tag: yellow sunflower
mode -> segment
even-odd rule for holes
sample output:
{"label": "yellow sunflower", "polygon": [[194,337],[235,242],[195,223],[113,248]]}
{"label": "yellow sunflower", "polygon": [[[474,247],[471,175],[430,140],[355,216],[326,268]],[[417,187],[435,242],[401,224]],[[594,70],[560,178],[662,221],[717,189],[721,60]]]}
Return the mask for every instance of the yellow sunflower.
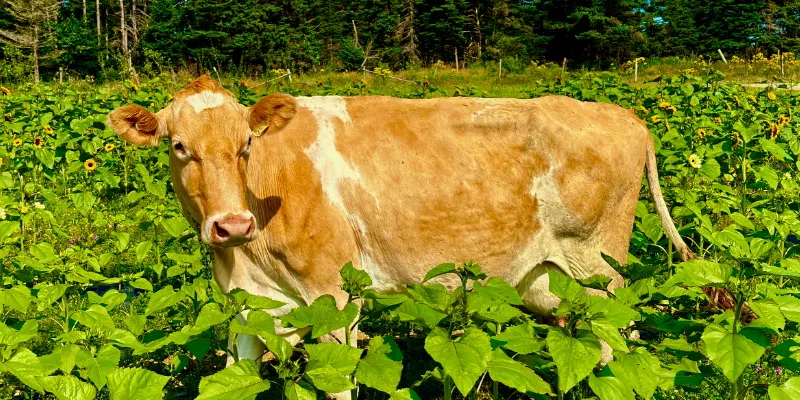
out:
{"label": "yellow sunflower", "polygon": [[42,148],[44,144],[44,140],[42,138],[38,137],[34,139],[33,144],[35,148]]}
{"label": "yellow sunflower", "polygon": [[97,164],[94,159],[89,159],[85,161],[84,166],[87,171],[93,171],[97,168]]}
{"label": "yellow sunflower", "polygon": [[718,124],[722,123],[722,119],[719,117],[715,118],[714,122]]}
{"label": "yellow sunflower", "polygon": [[699,168],[703,165],[700,159],[696,154],[693,154],[688,157],[688,162],[691,167],[695,168]]}
{"label": "yellow sunflower", "polygon": [[7,96],[10,95],[11,95],[11,90],[5,87],[1,87],[0,85],[0,92],[2,92],[2,94]]}
{"label": "yellow sunflower", "polygon": [[652,116],[651,118],[651,122],[654,123],[659,123],[661,120],[659,116]]}
{"label": "yellow sunflower", "polygon": [[13,141],[13,146],[18,147],[22,145],[23,143],[23,141],[19,138],[15,138]]}
{"label": "yellow sunflower", "polygon": [[768,100],[775,101],[777,98],[776,94],[773,92],[771,91],[767,93]]}
{"label": "yellow sunflower", "polygon": [[53,135],[54,134],[54,130],[53,129],[50,125],[46,125],[43,129],[44,132],[49,135]]}
{"label": "yellow sunflower", "polygon": [[104,148],[106,152],[110,152],[114,150],[115,147],[113,143],[107,143],[104,147]]}

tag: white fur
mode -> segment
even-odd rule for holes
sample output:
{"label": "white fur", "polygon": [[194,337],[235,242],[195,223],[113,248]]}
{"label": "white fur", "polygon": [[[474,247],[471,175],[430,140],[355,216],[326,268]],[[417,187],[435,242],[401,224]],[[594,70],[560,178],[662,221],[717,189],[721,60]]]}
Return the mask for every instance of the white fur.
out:
{"label": "white fur", "polygon": [[186,100],[192,107],[196,114],[204,110],[218,107],[224,104],[224,98],[223,94],[214,92],[207,90],[201,92],[187,97]]}
{"label": "white fur", "polygon": [[319,173],[323,192],[328,200],[348,215],[339,187],[340,182],[346,179],[360,183],[362,182],[361,174],[343,158],[336,148],[334,118],[338,118],[342,123],[352,123],[346,108],[345,98],[332,96],[330,97],[313,97],[297,98],[298,105],[309,109],[317,122],[318,127],[317,138],[304,152],[312,162],[315,170]]}

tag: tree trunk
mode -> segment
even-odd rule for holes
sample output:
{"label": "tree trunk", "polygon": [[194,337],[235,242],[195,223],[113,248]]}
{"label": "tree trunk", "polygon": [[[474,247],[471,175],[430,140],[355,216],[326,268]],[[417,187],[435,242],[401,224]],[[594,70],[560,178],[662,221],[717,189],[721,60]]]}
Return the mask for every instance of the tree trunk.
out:
{"label": "tree trunk", "polygon": [[96,0],[96,24],[97,36],[98,48],[100,47],[101,43],[101,27],[100,6],[100,0]]}
{"label": "tree trunk", "polygon": [[120,8],[120,26],[122,46],[123,55],[128,64],[129,68],[131,64],[130,56],[128,48],[127,28],[126,26],[124,4],[124,0],[119,0]]}
{"label": "tree trunk", "polygon": [[85,23],[87,20],[87,1],[85,0],[83,0],[82,4],[83,8],[83,22]]}
{"label": "tree trunk", "polygon": [[40,83],[39,64],[39,56],[38,52],[39,42],[39,28],[37,24],[34,28],[33,52],[34,62],[34,79],[36,84]]}

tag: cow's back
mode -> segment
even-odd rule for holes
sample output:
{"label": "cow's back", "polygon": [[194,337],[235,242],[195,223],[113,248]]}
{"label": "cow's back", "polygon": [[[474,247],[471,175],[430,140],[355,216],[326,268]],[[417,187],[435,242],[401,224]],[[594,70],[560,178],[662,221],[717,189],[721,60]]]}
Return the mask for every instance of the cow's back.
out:
{"label": "cow's back", "polygon": [[[255,189],[254,201],[275,196],[282,206],[256,218],[269,221],[260,239],[249,247],[264,255],[280,247],[281,268],[270,267],[273,275],[291,275],[296,285],[324,286],[337,284],[337,268],[350,259],[372,275],[377,287],[388,290],[420,281],[428,269],[440,262],[475,260],[488,272],[518,284],[533,267],[555,256],[580,265],[580,257],[570,261],[570,246],[592,247],[617,256],[626,250],[645,161],[648,132],[632,113],[615,106],[580,102],[560,96],[528,100],[455,98],[420,100],[406,100],[386,97],[328,98],[298,98],[299,113],[279,138],[271,138],[262,143],[251,160],[268,164],[281,157],[291,157],[291,169],[264,165],[253,179],[272,182],[267,190]],[[282,187],[279,194],[267,196],[273,189]]]}

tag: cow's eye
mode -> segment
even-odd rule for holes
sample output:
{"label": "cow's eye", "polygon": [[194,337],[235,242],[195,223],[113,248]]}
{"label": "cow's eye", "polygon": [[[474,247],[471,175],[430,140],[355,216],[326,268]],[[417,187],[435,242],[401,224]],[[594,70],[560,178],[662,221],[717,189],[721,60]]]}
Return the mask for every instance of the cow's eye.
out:
{"label": "cow's eye", "polygon": [[247,156],[249,155],[252,141],[252,137],[250,137],[247,142],[245,146],[242,148],[241,153],[243,156]]}

